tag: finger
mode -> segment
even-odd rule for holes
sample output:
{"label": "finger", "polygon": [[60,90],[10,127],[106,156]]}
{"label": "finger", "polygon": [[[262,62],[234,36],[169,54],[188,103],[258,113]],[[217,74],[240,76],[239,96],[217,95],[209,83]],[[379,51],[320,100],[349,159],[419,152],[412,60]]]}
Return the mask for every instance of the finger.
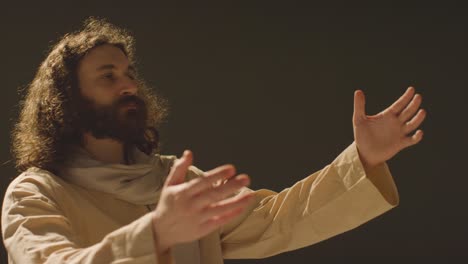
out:
{"label": "finger", "polygon": [[411,100],[411,97],[412,99],[414,93],[414,89],[413,87],[409,87],[403,95],[388,108],[389,110],[398,115],[406,106]]}
{"label": "finger", "polygon": [[167,186],[176,185],[184,182],[184,179],[188,170],[189,166],[192,165],[193,159],[193,155],[191,151],[187,150],[185,150],[181,158],[176,160],[173,165],[170,172],[168,177],[166,180],[164,185]]}
{"label": "finger", "polygon": [[423,135],[423,131],[421,130],[417,130],[416,133],[411,136],[405,137],[403,141],[403,148],[405,148],[414,145],[418,143],[422,140]]}
{"label": "finger", "polygon": [[355,124],[359,123],[359,121],[364,119],[366,115],[365,110],[365,97],[364,93],[360,90],[356,90],[354,94],[354,104],[353,119],[353,123]]}
{"label": "finger", "polygon": [[190,181],[187,189],[189,190],[188,194],[193,196],[210,188],[213,188],[213,185],[218,181],[230,178],[235,175],[236,171],[234,166],[230,165],[223,165],[212,170],[205,172],[205,177],[200,177]]}
{"label": "finger", "polygon": [[203,210],[200,219],[201,223],[208,221],[210,218],[225,214],[233,210],[239,209],[243,209],[253,201],[255,194],[253,193],[248,193],[248,194],[241,196],[234,197],[226,199],[218,203],[210,205]]}
{"label": "finger", "polygon": [[420,94],[416,94],[413,98],[409,104],[401,113],[398,117],[401,122],[406,122],[414,115],[421,104],[422,100],[422,98]]}
{"label": "finger", "polygon": [[404,129],[404,133],[407,134],[413,131],[418,127],[419,127],[422,122],[423,122],[426,116],[426,114],[425,110],[421,109],[420,109],[416,115],[409,121],[405,124]]}
{"label": "finger", "polygon": [[229,181],[225,184],[214,188],[210,188],[200,193],[193,197],[193,206],[198,209],[203,209],[211,204],[216,203],[222,200],[231,195],[241,188],[248,185],[250,181],[247,175],[243,174],[238,176],[233,180]]}

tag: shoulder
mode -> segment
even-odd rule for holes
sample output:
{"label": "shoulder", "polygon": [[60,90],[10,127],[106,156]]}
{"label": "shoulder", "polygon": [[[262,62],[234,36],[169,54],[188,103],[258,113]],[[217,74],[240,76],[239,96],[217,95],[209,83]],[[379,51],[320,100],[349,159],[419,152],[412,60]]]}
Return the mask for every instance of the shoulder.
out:
{"label": "shoulder", "polygon": [[173,164],[177,159],[178,158],[174,155],[169,155],[155,154],[157,165],[159,165],[163,167],[169,171]]}
{"label": "shoulder", "polygon": [[36,167],[32,167],[18,175],[9,185],[5,193],[5,201],[9,200],[12,201],[28,198],[36,198],[41,197],[41,199],[47,199],[55,203],[54,198],[62,193],[67,183],[59,177],[48,171]]}

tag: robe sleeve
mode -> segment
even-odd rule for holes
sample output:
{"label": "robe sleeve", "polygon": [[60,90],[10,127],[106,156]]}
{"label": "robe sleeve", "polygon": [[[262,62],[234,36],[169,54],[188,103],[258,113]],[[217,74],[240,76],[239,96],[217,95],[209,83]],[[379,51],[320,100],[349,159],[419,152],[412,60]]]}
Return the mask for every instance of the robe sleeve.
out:
{"label": "robe sleeve", "polygon": [[[263,258],[311,245],[355,228],[393,208],[399,204],[399,197],[397,189],[387,164],[384,163],[366,173],[360,160],[355,142],[353,142],[330,164],[293,185],[278,193],[270,190],[263,189],[255,191],[256,201],[239,217],[222,227],[220,233],[223,257],[227,259],[254,258]],[[240,193],[253,191],[245,187]]]}
{"label": "robe sleeve", "polygon": [[79,234],[74,233],[69,221],[56,203],[58,185],[46,177],[40,177],[36,174],[26,172],[10,184],[5,195],[2,210],[2,233],[4,244],[8,252],[10,261],[14,263],[117,263],[121,264],[128,263],[171,263],[172,259],[171,250],[160,256],[156,255],[152,226],[152,217],[149,213],[127,225],[120,228],[108,234],[99,242],[88,247],[80,247],[77,242]]}

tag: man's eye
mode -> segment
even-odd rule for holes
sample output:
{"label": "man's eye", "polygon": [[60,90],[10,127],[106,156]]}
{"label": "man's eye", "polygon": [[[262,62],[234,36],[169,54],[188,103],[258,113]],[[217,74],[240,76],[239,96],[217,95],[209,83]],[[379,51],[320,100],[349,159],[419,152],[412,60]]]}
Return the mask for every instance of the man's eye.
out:
{"label": "man's eye", "polygon": [[111,73],[103,75],[103,77],[110,80],[114,80],[114,75]]}

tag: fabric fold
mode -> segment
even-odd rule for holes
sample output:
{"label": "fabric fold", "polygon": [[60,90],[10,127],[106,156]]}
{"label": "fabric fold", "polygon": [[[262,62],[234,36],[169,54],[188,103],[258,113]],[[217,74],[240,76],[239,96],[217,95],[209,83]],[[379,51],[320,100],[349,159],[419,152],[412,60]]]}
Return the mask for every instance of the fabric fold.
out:
{"label": "fabric fold", "polygon": [[69,182],[86,188],[114,195],[117,198],[138,205],[147,205],[157,203],[164,182],[174,161],[176,160],[176,156],[165,156],[157,154],[153,155],[147,155],[135,148],[133,152],[135,159],[135,163],[130,165],[106,163],[93,159],[89,153],[83,148],[77,146],[72,148],[72,153],[63,166],[59,168],[58,173],[60,177]]}

